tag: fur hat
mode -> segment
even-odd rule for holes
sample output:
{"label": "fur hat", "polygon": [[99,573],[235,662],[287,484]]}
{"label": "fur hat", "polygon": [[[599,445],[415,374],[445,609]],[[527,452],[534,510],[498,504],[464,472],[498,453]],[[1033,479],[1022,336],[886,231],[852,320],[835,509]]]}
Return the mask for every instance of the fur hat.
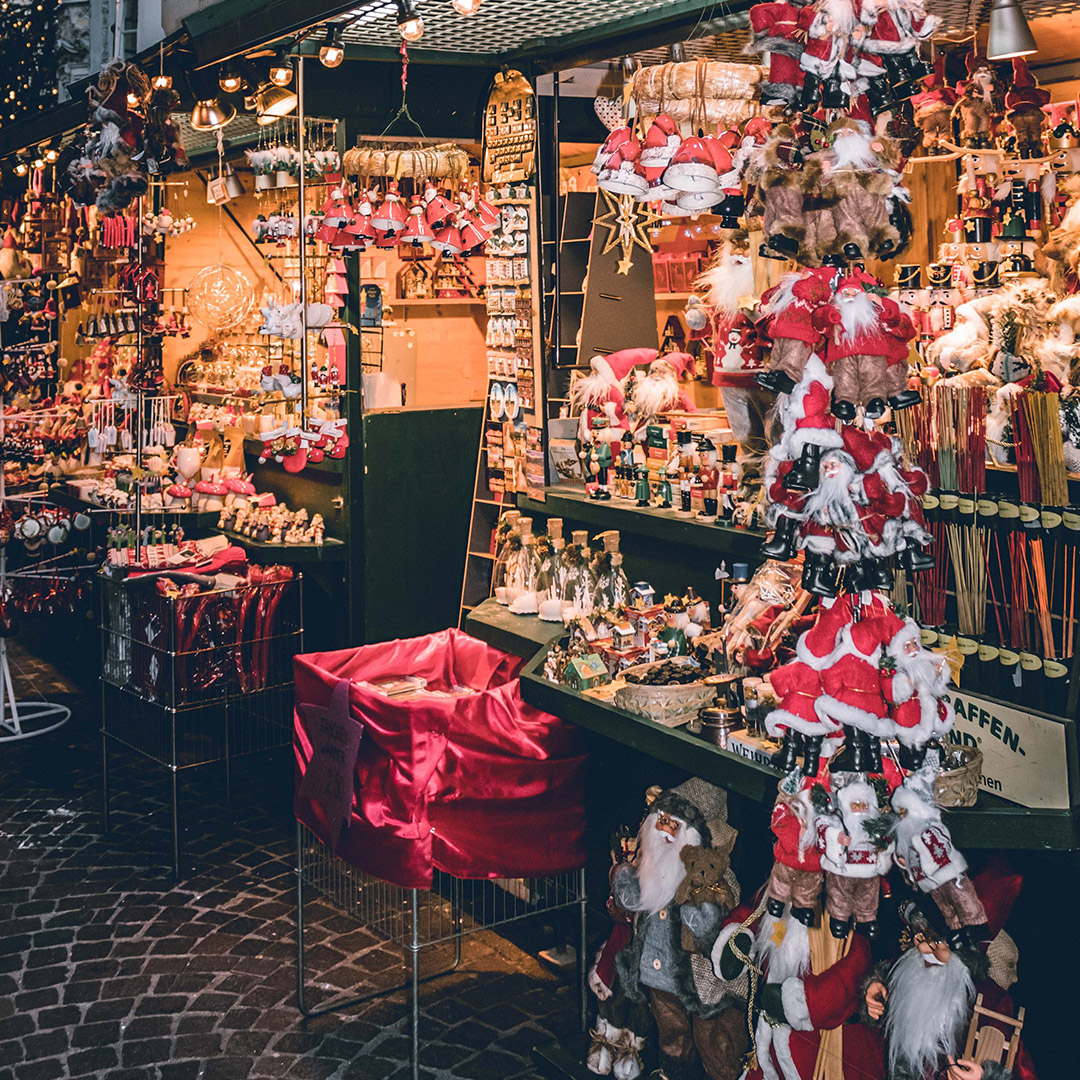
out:
{"label": "fur hat", "polygon": [[702,847],[723,849],[730,852],[738,832],[727,823],[727,794],[725,790],[696,777],[692,777],[680,785],[661,792],[649,808],[649,812],[663,811],[679,819],[699,832]]}

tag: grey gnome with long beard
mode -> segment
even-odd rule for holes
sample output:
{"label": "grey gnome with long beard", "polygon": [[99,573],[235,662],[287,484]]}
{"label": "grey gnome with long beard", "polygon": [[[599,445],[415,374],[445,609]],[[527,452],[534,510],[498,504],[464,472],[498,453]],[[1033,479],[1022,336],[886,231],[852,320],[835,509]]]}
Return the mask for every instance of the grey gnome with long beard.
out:
{"label": "grey gnome with long beard", "polygon": [[614,962],[621,986],[629,1000],[647,1001],[656,1023],[660,1069],[666,1080],[736,1080],[748,1045],[745,992],[715,977],[709,957],[726,915],[739,902],[738,885],[727,861],[737,833],[726,821],[726,792],[694,777],[678,787],[661,792],[652,803],[639,831],[636,862],[618,867],[612,881],[612,899],[622,909],[635,914],[633,937]]}

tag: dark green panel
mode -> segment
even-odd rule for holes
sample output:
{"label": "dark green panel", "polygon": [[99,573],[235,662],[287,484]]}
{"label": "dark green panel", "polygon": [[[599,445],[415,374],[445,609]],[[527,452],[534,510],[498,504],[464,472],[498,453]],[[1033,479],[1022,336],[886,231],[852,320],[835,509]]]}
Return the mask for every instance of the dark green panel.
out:
{"label": "dark green panel", "polygon": [[364,594],[362,619],[354,619],[365,643],[418,635],[456,626],[483,409],[477,406],[450,409],[371,412],[362,418],[364,474],[353,493],[353,534],[363,545]]}

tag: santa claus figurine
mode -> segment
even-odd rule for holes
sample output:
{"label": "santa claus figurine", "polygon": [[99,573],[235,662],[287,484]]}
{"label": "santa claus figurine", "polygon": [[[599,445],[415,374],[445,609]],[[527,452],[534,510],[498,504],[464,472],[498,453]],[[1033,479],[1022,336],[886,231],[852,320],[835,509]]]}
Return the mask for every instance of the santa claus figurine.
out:
{"label": "santa claus figurine", "polygon": [[655,350],[628,350],[637,353],[652,352],[646,376],[636,379],[631,393],[632,410],[638,427],[658,415],[675,410],[687,412],[696,412],[696,406],[679,384],[679,379],[688,375],[694,368],[694,359],[689,353],[673,352],[658,355]]}
{"label": "santa claus figurine", "polygon": [[933,72],[922,81],[922,91],[912,97],[911,102],[914,112],[914,120],[921,132],[923,149],[929,156],[946,152],[941,143],[952,139],[952,113],[957,100],[957,93],[946,83],[944,71],[945,56],[942,52],[935,62]]}
{"label": "santa claus figurine", "polygon": [[813,313],[830,298],[837,271],[830,267],[820,267],[786,274],[778,284],[764,293],[761,298],[759,321],[767,326],[771,347],[766,371],[755,376],[756,384],[773,393],[790,393],[801,380],[806,362],[822,335],[812,322]]}
{"label": "santa claus figurine", "polygon": [[820,814],[816,820],[822,867],[825,873],[826,907],[831,935],[839,940],[847,937],[853,916],[856,931],[873,940],[878,937],[877,917],[880,894],[880,878],[888,873],[892,862],[893,844],[888,835],[891,825],[891,815],[881,810],[875,788],[863,779],[854,779],[834,792],[832,800],[836,812]]}
{"label": "santa claus figurine", "polygon": [[810,787],[818,781],[793,772],[779,785],[779,792],[772,811],[770,826],[775,838],[773,849],[774,861],[765,887],[767,912],[775,919],[783,918],[786,905],[790,903],[792,917],[807,927],[814,925],[823,882],[820,849],[818,845],[814,809],[810,796]]}
{"label": "santa claus figurine", "polygon": [[[876,969],[865,988],[865,1015],[868,1023],[882,1023],[887,1047],[890,1080],[935,1080],[938,1076],[953,1080],[1010,1080],[1012,1072],[992,1059],[979,1063],[962,1057],[977,990],[985,985],[986,961],[981,951],[953,948],[947,943],[945,929],[935,912],[925,910],[914,902],[902,904],[901,912],[911,934],[911,945],[890,968]],[[1034,1080],[1034,1072],[1022,1069],[1021,1074]],[[1031,1065],[1023,1054],[1023,1064]]]}
{"label": "santa claus figurine", "polygon": [[1040,87],[1037,80],[1029,71],[1026,59],[1016,56],[1012,61],[1013,78],[1005,97],[1006,116],[1013,128],[1016,138],[1016,149],[1020,157],[1026,159],[1040,157],[1044,154],[1043,135],[1047,117],[1042,108],[1050,102],[1050,93]]}
{"label": "santa claus figurine", "polygon": [[766,106],[774,105],[793,106],[801,88],[803,79],[799,62],[805,39],[799,29],[800,6],[784,2],[758,3],[751,7],[749,15],[752,40],[746,50],[767,55],[769,71],[768,79],[758,84],[761,103]]}
{"label": "santa claus figurine", "polygon": [[590,373],[574,381],[570,389],[571,405],[580,415],[579,440],[588,442],[590,430],[589,417],[593,415],[604,415],[609,421],[609,440],[618,442],[628,425],[625,410],[625,385],[635,365],[649,363],[655,356],[655,350],[646,349],[620,350],[607,356],[595,355],[590,361]]}
{"label": "santa claus figurine", "polygon": [[922,646],[918,624],[907,618],[888,642],[880,664],[882,689],[889,706],[900,748],[900,765],[906,769],[917,769],[922,766],[928,744],[945,736],[954,724],[953,707],[947,698],[950,680],[950,672],[946,658]]}
{"label": "santa claus figurine", "polygon": [[781,125],[774,129],[763,150],[763,165],[748,211],[751,216],[760,216],[765,239],[758,252],[762,257],[781,260],[797,258],[806,237],[804,205],[805,193],[801,168],[802,156],[794,129],[787,125]]}
{"label": "santa claus figurine", "polygon": [[[617,867],[612,878],[612,898],[619,907],[636,915],[633,936],[616,957],[615,969],[628,1000],[647,1003],[656,1022],[660,1069],[671,1080],[689,1079],[703,1069],[709,1080],[734,1080],[741,1072],[741,1058],[748,1045],[744,999],[720,982],[709,968],[708,960],[728,913],[737,901],[737,886],[727,861],[737,833],[726,821],[726,792],[694,777],[678,787],[658,794],[639,829],[636,862]],[[694,953],[702,956],[704,963],[692,963]]]}
{"label": "santa claus figurine", "polygon": [[898,818],[895,827],[895,861],[915,888],[932,896],[948,927],[947,943],[953,948],[989,944],[989,929],[986,911],[967,873],[967,862],[956,849],[935,800],[934,780],[939,765],[935,759],[932,764],[908,776],[892,794],[891,805]]}

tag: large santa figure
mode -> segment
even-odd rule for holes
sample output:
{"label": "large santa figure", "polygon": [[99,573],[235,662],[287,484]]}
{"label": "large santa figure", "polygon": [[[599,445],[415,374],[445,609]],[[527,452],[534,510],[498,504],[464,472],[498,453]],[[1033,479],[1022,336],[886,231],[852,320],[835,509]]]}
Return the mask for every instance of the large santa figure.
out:
{"label": "large santa figure", "polygon": [[660,1068],[667,1080],[695,1080],[703,1073],[711,1080],[733,1080],[740,1075],[742,1058],[748,1044],[744,994],[717,979],[708,960],[724,920],[737,901],[737,885],[727,860],[737,832],[726,823],[726,792],[694,777],[678,787],[658,794],[639,829],[636,862],[619,866],[612,877],[612,899],[619,908],[635,915],[632,938],[615,958],[615,971],[627,1000],[647,1003],[656,1023]]}

